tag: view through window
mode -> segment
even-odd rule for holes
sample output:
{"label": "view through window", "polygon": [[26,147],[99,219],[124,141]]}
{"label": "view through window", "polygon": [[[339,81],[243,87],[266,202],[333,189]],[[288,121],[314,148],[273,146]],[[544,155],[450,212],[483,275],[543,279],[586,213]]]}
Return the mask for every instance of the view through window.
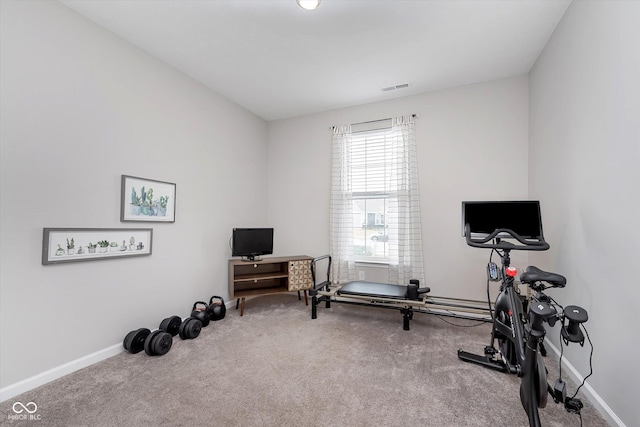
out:
{"label": "view through window", "polygon": [[373,261],[387,261],[389,256],[389,243],[390,239],[388,223],[390,198],[394,196],[390,192],[390,181],[393,174],[393,154],[390,146],[391,140],[394,136],[390,127],[380,130],[352,133],[350,159],[351,157],[351,172],[353,229],[354,254],[357,259]]}

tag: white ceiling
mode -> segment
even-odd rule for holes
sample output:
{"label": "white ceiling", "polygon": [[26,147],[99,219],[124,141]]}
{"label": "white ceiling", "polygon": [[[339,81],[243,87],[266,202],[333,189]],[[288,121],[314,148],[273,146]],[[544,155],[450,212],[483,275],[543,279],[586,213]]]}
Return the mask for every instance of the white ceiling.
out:
{"label": "white ceiling", "polygon": [[[268,121],[301,115],[523,74],[529,71],[572,0],[324,0],[316,11],[305,11],[291,0],[61,0],[64,4]],[[409,88],[386,91],[381,89],[409,82]]]}

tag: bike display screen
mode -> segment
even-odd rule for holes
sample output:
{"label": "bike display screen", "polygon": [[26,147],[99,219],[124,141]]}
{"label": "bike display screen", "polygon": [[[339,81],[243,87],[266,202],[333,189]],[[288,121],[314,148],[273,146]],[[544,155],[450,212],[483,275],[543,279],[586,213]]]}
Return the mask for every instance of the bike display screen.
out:
{"label": "bike display screen", "polygon": [[[509,229],[526,239],[543,239],[542,225],[539,201],[463,201],[462,206],[462,236],[465,237],[465,227],[468,223],[472,238],[486,236],[492,233],[497,229]],[[506,235],[496,237],[510,237]]]}

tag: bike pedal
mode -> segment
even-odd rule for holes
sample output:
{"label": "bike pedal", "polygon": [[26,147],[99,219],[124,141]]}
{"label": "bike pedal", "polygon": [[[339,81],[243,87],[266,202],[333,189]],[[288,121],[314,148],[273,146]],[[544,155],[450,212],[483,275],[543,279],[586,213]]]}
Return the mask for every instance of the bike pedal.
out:
{"label": "bike pedal", "polygon": [[497,354],[497,350],[494,347],[490,346],[485,346],[484,350],[484,354],[487,356],[493,357]]}

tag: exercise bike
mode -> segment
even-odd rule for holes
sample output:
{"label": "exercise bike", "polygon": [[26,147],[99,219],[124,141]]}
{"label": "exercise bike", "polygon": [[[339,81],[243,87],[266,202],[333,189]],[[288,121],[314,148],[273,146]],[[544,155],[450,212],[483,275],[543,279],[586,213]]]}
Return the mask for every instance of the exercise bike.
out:
{"label": "exercise bike", "polygon": [[477,355],[462,350],[458,350],[458,356],[461,360],[478,364],[494,370],[515,374],[521,378],[520,397],[531,427],[541,427],[538,409],[546,406],[547,396],[551,395],[555,403],[563,403],[567,411],[578,414],[583,405],[575,396],[567,397],[566,384],[560,377],[552,387],[547,381],[547,371],[542,358],[546,353],[543,343],[546,333],[544,323],[552,327],[559,321],[562,325],[561,338],[567,346],[569,342],[578,343],[583,347],[585,338],[580,326],[588,320],[588,314],[583,308],[576,306],[568,306],[559,313],[555,307],[563,308],[543,291],[550,288],[563,288],[566,284],[566,278],[559,274],[544,271],[534,266],[528,267],[520,276],[520,282],[527,285],[533,294],[529,299],[522,295],[514,282],[518,270],[510,266],[510,251],[515,250],[543,251],[550,248],[540,232],[538,237],[534,239],[523,237],[510,229],[496,229],[485,237],[472,237],[468,222],[464,232],[467,244],[473,247],[487,248],[499,254],[501,262],[500,268],[490,260],[488,267],[489,281],[501,281],[500,290],[495,302],[490,345],[484,348],[484,355]]}

